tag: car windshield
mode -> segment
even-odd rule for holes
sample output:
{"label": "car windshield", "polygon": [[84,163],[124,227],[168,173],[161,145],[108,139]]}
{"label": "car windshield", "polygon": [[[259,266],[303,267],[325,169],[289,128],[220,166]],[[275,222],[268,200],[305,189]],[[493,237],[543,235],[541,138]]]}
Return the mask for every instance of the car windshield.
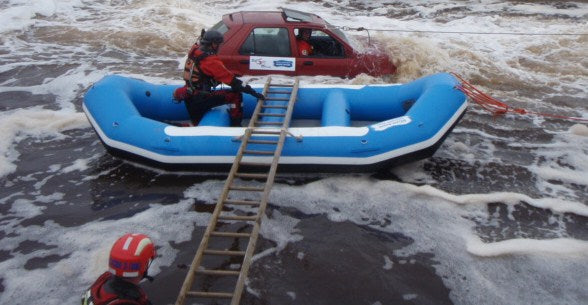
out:
{"label": "car windshield", "polygon": [[224,35],[228,30],[228,27],[223,23],[225,22],[221,21],[217,23],[209,30],[215,30],[219,32]]}
{"label": "car windshield", "polygon": [[357,36],[353,35],[349,37],[347,37],[340,27],[335,26],[327,22],[326,27],[352,47],[355,50],[359,52],[364,52],[366,47],[364,43],[357,39]]}
{"label": "car windshield", "polygon": [[346,36],[343,31],[342,31],[337,27],[327,22],[326,23],[326,27],[347,43],[349,43],[349,42]]}

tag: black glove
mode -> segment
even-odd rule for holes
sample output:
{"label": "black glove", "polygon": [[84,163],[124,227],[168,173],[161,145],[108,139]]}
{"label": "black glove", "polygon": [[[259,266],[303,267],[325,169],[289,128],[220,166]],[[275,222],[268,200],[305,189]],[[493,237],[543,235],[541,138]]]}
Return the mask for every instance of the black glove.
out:
{"label": "black glove", "polygon": [[265,100],[265,96],[262,94],[257,92],[249,85],[248,85],[244,87],[243,92],[244,92],[258,99]]}
{"label": "black glove", "polygon": [[256,92],[250,85],[244,86],[242,85],[242,81],[236,77],[231,81],[230,85],[232,90],[236,92],[243,92],[253,96],[259,99],[265,100],[265,97],[261,94]]}
{"label": "black glove", "polygon": [[234,77],[230,84],[229,84],[231,88],[234,92],[242,92],[244,88],[241,80],[235,77]]}

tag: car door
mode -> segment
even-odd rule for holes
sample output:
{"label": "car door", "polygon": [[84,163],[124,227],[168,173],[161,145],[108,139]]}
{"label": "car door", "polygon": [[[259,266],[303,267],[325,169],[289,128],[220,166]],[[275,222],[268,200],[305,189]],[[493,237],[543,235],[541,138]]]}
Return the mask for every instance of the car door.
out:
{"label": "car door", "polygon": [[[328,75],[344,77],[348,75],[350,70],[350,59],[347,55],[350,53],[341,42],[331,35],[321,30],[313,29],[309,42],[313,48],[313,52],[308,56],[302,56],[297,50],[296,55],[296,69],[298,75]],[[301,27],[294,29],[294,35],[298,38]]]}
{"label": "car door", "polygon": [[289,75],[295,75],[296,64],[296,60],[291,53],[290,39],[288,30],[284,27],[257,27],[252,29],[237,50],[238,56],[238,63],[240,66],[238,70],[245,70],[250,75],[282,74]]}

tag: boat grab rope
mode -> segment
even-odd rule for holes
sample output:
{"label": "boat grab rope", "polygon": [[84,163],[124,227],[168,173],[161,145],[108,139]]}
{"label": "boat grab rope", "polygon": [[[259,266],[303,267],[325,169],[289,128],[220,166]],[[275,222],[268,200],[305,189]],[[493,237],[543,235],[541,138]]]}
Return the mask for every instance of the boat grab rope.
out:
{"label": "boat grab rope", "polygon": [[490,112],[495,116],[499,116],[508,113],[514,113],[522,115],[528,114],[533,115],[568,120],[588,122],[588,119],[584,118],[575,117],[530,111],[522,108],[514,108],[496,99],[481,91],[468,82],[463,78],[455,73],[450,73],[455,76],[460,82],[460,83],[456,88],[461,91],[472,100],[484,109]]}

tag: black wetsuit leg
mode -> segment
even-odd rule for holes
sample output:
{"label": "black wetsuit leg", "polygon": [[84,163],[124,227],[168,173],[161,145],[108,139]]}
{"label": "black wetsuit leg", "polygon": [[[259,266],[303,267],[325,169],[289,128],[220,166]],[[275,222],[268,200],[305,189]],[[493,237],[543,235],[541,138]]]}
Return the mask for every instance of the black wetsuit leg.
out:
{"label": "black wetsuit leg", "polygon": [[225,97],[221,95],[201,94],[195,94],[186,100],[185,104],[191,120],[196,127],[204,115],[207,111],[213,108],[227,103]]}

